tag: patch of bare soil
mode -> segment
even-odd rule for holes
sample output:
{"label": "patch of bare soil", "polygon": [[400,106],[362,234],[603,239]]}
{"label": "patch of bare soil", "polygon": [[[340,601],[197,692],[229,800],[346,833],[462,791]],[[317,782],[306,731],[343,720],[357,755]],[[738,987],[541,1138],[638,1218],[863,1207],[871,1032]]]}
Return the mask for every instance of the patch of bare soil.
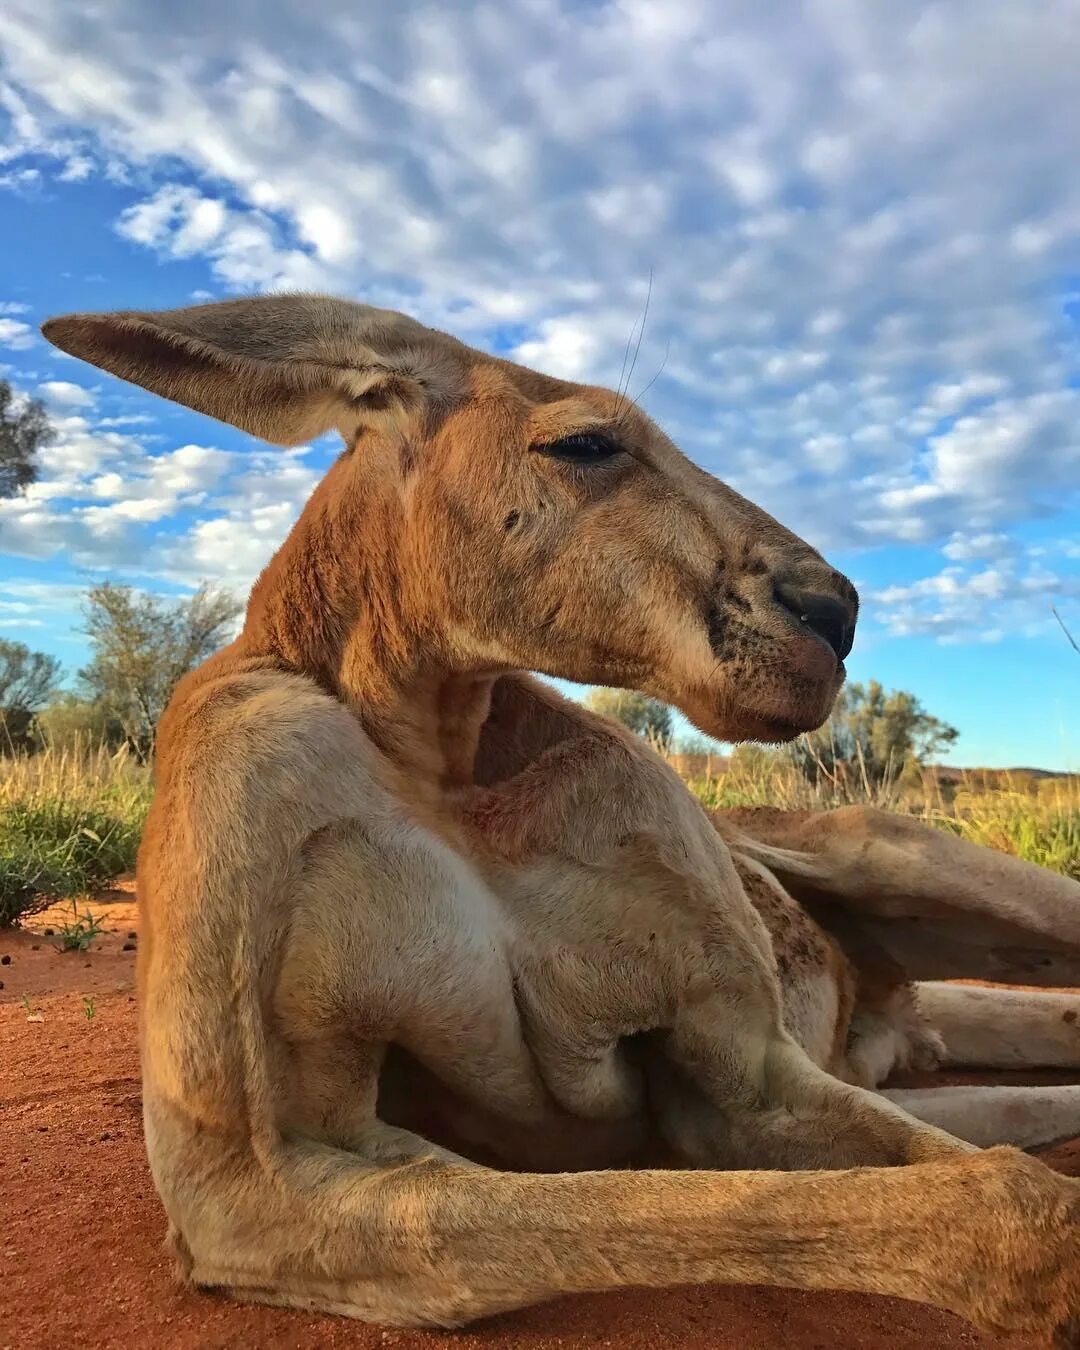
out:
{"label": "patch of bare soil", "polygon": [[[634,1292],[562,1300],[454,1333],[403,1332],[289,1310],[242,1305],[179,1288],[162,1249],[164,1218],[148,1172],[142,1142],[133,980],[135,913],[129,886],[93,902],[106,930],[87,954],[61,953],[45,931],[70,920],[70,907],[37,916],[26,933],[0,933],[2,989],[0,993],[0,1350],[71,1350],[76,1347],[175,1347],[179,1350],[249,1347],[271,1350],[348,1347],[352,1350],[493,1350],[497,1347],[706,1350],[930,1350],[935,1347],[1033,1347],[1027,1340],[991,1341],[956,1319],[914,1304],[874,1297],[717,1287]],[[1060,1169],[1080,1176],[1080,1140],[1047,1155]]]}

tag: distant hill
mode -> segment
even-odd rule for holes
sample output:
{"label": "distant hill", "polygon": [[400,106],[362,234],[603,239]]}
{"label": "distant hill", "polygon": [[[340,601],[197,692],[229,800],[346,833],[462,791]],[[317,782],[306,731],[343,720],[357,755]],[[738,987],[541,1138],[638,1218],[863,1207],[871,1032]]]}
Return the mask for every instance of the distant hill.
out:
{"label": "distant hill", "polygon": [[1015,780],[1074,779],[1080,776],[1066,771],[1023,766],[1004,768],[965,767],[949,765],[929,765],[924,768],[924,775],[943,783],[956,783],[973,780],[988,785],[999,786],[1011,779]]}
{"label": "distant hill", "polygon": [[[974,766],[928,765],[923,770],[924,780],[942,785],[957,785],[963,783],[999,790],[1010,785],[1017,787],[1025,783],[1053,779],[1080,780],[1080,775],[1036,767],[1020,766],[1005,769]],[[717,777],[729,768],[730,756],[720,752],[711,753],[700,750],[672,751],[667,759],[681,776],[688,779],[697,779]]]}

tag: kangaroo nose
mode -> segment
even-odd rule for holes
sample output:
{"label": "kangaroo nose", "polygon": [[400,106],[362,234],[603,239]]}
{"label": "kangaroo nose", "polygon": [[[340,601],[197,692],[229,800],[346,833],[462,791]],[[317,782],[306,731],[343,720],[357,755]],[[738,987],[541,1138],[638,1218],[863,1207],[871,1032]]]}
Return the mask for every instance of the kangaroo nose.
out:
{"label": "kangaroo nose", "polygon": [[797,587],[789,583],[776,583],[773,593],[774,601],[800,623],[825,641],[841,662],[852,648],[855,626],[855,609],[850,603],[836,596]]}

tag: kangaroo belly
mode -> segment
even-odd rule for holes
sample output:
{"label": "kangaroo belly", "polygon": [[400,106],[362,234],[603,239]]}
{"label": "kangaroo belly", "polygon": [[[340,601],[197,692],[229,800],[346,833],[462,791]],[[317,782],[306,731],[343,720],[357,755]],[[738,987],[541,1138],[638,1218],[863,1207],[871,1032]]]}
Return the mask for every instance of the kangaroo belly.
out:
{"label": "kangaroo belly", "polygon": [[782,1002],[785,1028],[819,1067],[843,1075],[849,1029],[856,999],[857,977],[839,944],[806,912],[763,865],[735,853],[734,860],[744,891],[768,930]]}

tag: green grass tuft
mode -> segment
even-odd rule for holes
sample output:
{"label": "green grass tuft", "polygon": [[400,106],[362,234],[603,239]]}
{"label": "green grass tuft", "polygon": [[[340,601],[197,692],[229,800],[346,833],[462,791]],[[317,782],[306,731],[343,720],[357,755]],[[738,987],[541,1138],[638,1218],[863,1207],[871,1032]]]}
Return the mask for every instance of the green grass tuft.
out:
{"label": "green grass tuft", "polygon": [[76,899],[99,890],[120,873],[132,869],[149,802],[149,782],[145,770],[130,763],[127,756],[85,750],[60,754],[45,753],[0,762],[0,927],[9,926],[59,899]]}

